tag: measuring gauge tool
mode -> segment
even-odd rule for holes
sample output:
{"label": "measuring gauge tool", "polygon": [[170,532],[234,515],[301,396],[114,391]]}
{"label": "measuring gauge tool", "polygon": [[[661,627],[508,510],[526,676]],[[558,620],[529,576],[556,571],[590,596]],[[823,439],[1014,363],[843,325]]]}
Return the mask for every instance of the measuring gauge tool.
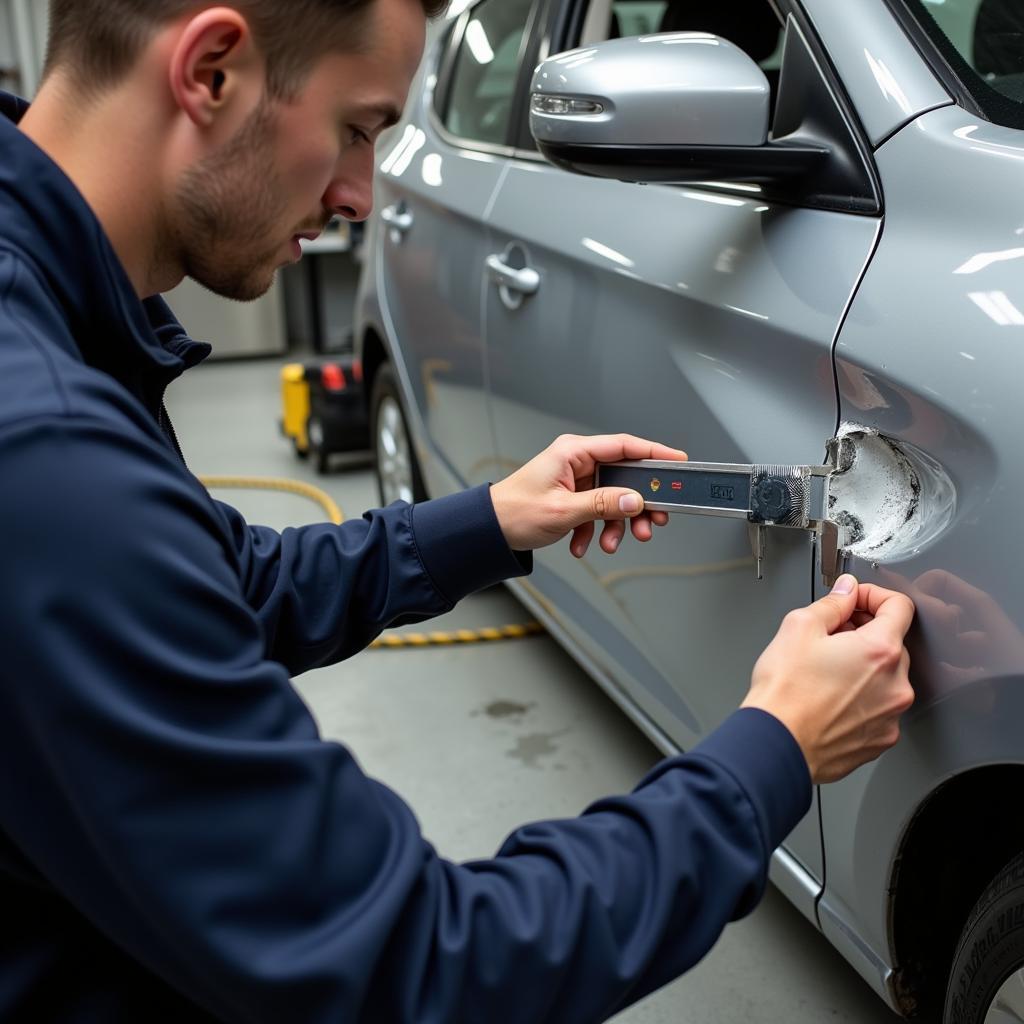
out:
{"label": "measuring gauge tool", "polygon": [[828,516],[828,479],[835,471],[834,448],[829,447],[833,463],[819,466],[791,466],[645,460],[621,462],[599,466],[595,482],[597,486],[624,487],[638,491],[644,498],[646,508],[650,510],[738,519],[746,522],[756,566],[756,579],[761,580],[766,550],[766,530],[771,527],[810,531],[818,536],[819,566],[825,586],[831,587],[841,569],[840,526]]}

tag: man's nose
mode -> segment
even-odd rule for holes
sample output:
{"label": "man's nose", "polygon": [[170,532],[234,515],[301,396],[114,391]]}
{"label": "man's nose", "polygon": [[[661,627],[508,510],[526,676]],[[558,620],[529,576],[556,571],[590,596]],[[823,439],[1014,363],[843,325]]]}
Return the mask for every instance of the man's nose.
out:
{"label": "man's nose", "polygon": [[366,162],[367,166],[355,175],[350,173],[343,177],[336,178],[327,189],[323,199],[324,206],[333,213],[353,222],[365,221],[369,216],[373,205],[373,162],[372,158]]}

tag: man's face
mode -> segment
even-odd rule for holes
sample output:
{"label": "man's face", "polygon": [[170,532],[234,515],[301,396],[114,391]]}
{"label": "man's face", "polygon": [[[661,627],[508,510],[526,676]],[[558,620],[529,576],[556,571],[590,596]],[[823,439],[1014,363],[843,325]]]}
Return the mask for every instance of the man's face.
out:
{"label": "man's face", "polygon": [[264,99],[233,138],[184,174],[165,221],[170,237],[164,241],[178,254],[186,274],[219,295],[247,302],[269,290],[278,268],[299,258],[298,236],[318,234],[335,213],[357,222],[371,214],[374,144],[379,133],[398,117],[422,53],[425,19],[419,0],[376,0],[367,17],[365,44],[357,52],[333,53],[319,60],[299,94],[289,102]]}

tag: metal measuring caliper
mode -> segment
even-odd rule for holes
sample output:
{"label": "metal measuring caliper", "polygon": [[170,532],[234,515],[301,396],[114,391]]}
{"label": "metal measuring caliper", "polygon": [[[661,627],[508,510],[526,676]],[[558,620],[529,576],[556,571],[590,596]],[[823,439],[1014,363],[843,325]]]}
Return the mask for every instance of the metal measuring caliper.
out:
{"label": "metal measuring caliper", "polygon": [[840,445],[829,444],[829,464],[817,466],[791,466],[645,460],[619,462],[598,467],[595,485],[625,487],[640,492],[649,510],[740,519],[746,521],[758,580],[763,578],[762,569],[766,553],[766,529],[772,527],[810,531],[818,536],[819,566],[825,586],[832,587],[844,560],[840,551],[841,524],[829,517],[828,480],[835,471]]}

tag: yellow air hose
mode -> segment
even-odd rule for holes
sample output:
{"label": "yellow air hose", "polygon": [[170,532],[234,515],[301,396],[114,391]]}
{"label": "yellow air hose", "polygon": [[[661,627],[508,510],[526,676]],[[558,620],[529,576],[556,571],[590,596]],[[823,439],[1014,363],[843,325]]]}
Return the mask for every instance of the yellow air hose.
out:
{"label": "yellow air hose", "polygon": [[[525,624],[483,628],[478,630],[459,630],[452,632],[433,631],[428,633],[388,633],[371,642],[370,648],[387,649],[416,648],[431,646],[446,646],[522,638],[543,633],[544,629],[538,622],[532,621]],[[289,493],[312,500],[320,506],[332,523],[339,524],[345,520],[342,510],[328,494],[316,486],[299,481],[283,478],[231,476],[201,476],[200,481],[209,490],[230,489],[263,490]]]}
{"label": "yellow air hose", "polygon": [[330,522],[340,525],[344,520],[342,510],[326,492],[316,486],[299,481],[284,478],[229,476],[202,476],[199,481],[209,490],[226,489],[265,490],[290,493],[307,498],[317,503],[327,515]]}

